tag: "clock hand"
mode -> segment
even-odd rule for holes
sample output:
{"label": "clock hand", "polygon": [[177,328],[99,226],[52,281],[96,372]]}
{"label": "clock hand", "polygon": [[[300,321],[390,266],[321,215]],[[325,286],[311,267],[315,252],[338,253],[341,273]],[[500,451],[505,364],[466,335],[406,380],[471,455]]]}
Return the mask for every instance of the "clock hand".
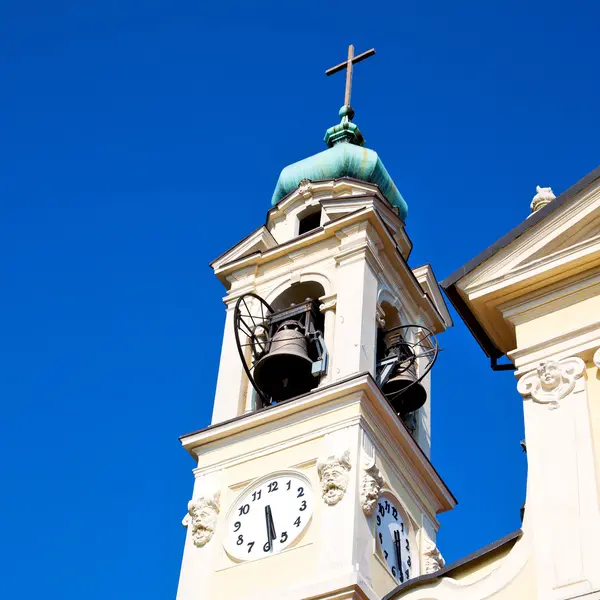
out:
{"label": "clock hand", "polygon": [[394,545],[395,551],[398,570],[400,581],[403,582],[404,578],[402,570],[401,549],[401,540],[399,532],[396,530],[394,530]]}
{"label": "clock hand", "polygon": [[270,522],[269,515],[270,517],[270,506],[266,504],[265,509],[265,517],[267,534],[267,538],[269,547],[273,546],[272,545],[271,531]]}
{"label": "clock hand", "polygon": [[271,540],[275,540],[277,536],[275,529],[274,524],[272,513],[270,505],[267,506],[268,511],[268,515],[270,530]]}
{"label": "clock hand", "polygon": [[271,509],[270,505],[265,505],[265,513],[267,533],[267,537],[270,550],[272,550],[273,542],[276,538],[276,534],[273,521]]}

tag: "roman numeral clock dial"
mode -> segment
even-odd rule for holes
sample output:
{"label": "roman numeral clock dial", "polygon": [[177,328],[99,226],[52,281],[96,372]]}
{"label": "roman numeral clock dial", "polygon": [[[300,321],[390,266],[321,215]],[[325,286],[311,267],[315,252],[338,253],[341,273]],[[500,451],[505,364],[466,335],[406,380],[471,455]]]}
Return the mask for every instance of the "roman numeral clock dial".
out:
{"label": "roman numeral clock dial", "polygon": [[224,547],[230,556],[241,561],[253,560],[275,554],[289,547],[298,539],[310,521],[313,510],[313,492],[308,480],[296,473],[288,472],[281,472],[262,479],[243,492],[230,509],[227,519],[227,532],[224,542]]}
{"label": "roman numeral clock dial", "polygon": [[408,527],[397,505],[389,497],[383,497],[378,501],[376,513],[376,527],[377,543],[391,573],[398,583],[402,583],[411,578],[413,569],[412,550]]}

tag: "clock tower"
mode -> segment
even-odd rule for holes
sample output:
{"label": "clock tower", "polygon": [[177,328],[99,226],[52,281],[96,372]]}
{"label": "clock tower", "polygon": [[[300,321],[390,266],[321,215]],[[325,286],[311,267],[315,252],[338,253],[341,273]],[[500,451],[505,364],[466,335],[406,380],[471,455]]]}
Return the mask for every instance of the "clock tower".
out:
{"label": "clock tower", "polygon": [[196,461],[194,486],[183,523],[187,529],[177,600],[208,598],[247,599],[382,598],[398,584],[441,567],[444,561],[436,546],[437,514],[452,508],[456,501],[430,461],[431,370],[437,355],[437,337],[452,323],[430,266],[408,267],[412,244],[405,229],[408,207],[376,152],[366,148],[349,102],[352,65],[375,53],[371,50],[356,57],[351,46],[347,60],[327,73],[347,69],[346,101],[340,112],[341,122],[325,132],[326,150],[282,169],[265,223],[210,264],[226,289],[224,334],[211,426],[181,437],[182,445]]}

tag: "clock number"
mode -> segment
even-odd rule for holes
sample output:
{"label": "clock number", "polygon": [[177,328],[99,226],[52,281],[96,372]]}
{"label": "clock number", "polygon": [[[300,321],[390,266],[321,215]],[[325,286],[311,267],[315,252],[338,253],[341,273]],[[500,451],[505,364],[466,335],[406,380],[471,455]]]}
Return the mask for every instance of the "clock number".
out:
{"label": "clock number", "polygon": [[288,537],[288,536],[287,532],[283,531],[281,536],[280,543],[285,543],[287,541]]}
{"label": "clock number", "polygon": [[236,540],[236,545],[242,545],[243,543],[243,536],[241,533],[238,537],[237,542]]}
{"label": "clock number", "polygon": [[271,543],[267,541],[264,545],[263,547],[263,551],[265,552],[269,552],[271,549]]}
{"label": "clock number", "polygon": [[236,532],[240,529],[241,525],[241,523],[240,521],[236,521],[234,524],[234,532]]}
{"label": "clock number", "polygon": [[397,576],[396,569],[393,565],[392,567],[392,575],[396,578]]}
{"label": "clock number", "polygon": [[409,556],[406,562],[407,566],[410,567],[412,566],[412,564],[410,556]]}
{"label": "clock number", "polygon": [[297,527],[299,527],[301,522],[300,516],[294,521],[294,525]]}
{"label": "clock number", "polygon": [[384,556],[387,561],[389,555],[387,551],[385,549],[384,552]]}
{"label": "clock number", "polygon": [[302,511],[306,510],[307,506],[307,505],[306,501],[302,501],[302,504],[299,510]]}
{"label": "clock number", "polygon": [[404,582],[404,576],[402,572],[402,570],[400,570],[399,573],[399,580],[401,583]]}
{"label": "clock number", "polygon": [[405,573],[406,575],[406,576],[407,581],[410,577],[409,570],[407,569]]}
{"label": "clock number", "polygon": [[377,517],[377,526],[381,526],[381,518],[378,514]]}
{"label": "clock number", "polygon": [[254,541],[248,543],[248,553],[250,553],[255,543]]}
{"label": "clock number", "polygon": [[404,532],[404,523],[401,523],[401,530],[403,534]]}
{"label": "clock number", "polygon": [[268,493],[279,490],[278,489],[278,485],[277,481],[275,481],[268,484]]}
{"label": "clock number", "polygon": [[287,485],[287,488],[285,489],[290,490],[291,486],[291,480],[289,480],[286,485]]}
{"label": "clock number", "polygon": [[378,533],[378,534],[380,542],[380,544],[383,544],[383,537],[381,532]]}
{"label": "clock number", "polygon": [[398,512],[396,508],[394,507],[392,507],[392,515],[395,520],[398,520]]}
{"label": "clock number", "polygon": [[406,539],[406,550],[409,551],[410,551],[409,541],[410,540]]}
{"label": "clock number", "polygon": [[299,487],[298,489],[298,493],[297,498],[303,497],[304,495],[304,489],[303,487]]}
{"label": "clock number", "polygon": [[252,493],[252,501],[258,500],[261,498],[261,494],[262,490],[261,491],[260,489]]}
{"label": "clock number", "polygon": [[378,504],[378,509],[381,516],[384,516],[385,512],[384,506],[382,504]]}
{"label": "clock number", "polygon": [[243,514],[248,514],[248,513],[250,509],[250,505],[248,504],[242,505],[244,506],[239,507],[239,514],[240,516]]}

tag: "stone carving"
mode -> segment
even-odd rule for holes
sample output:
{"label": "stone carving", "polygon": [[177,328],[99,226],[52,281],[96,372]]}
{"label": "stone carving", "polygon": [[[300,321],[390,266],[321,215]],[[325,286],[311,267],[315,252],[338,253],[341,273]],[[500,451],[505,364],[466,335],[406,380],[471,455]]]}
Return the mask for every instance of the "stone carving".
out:
{"label": "stone carving", "polygon": [[329,505],[335,505],[342,499],[347,489],[349,474],[351,467],[349,451],[343,450],[331,454],[318,460],[317,465],[317,469],[321,484],[323,500]]}
{"label": "stone carving", "polygon": [[517,387],[520,394],[524,396],[529,396],[536,402],[543,404],[548,404],[551,409],[558,408],[559,400],[563,399],[573,391],[577,381],[583,374],[585,365],[582,359],[574,357],[560,360],[561,361],[551,360],[540,363],[536,370],[527,374],[519,380]]}
{"label": "stone carving", "polygon": [[365,515],[370,516],[374,512],[379,496],[379,494],[384,484],[383,478],[375,463],[375,459],[370,459],[364,468],[364,474],[361,482],[360,497],[361,506]]}
{"label": "stone carving", "polygon": [[308,196],[312,195],[313,188],[312,183],[309,179],[303,179],[300,183],[298,187],[298,193],[302,196]]}
{"label": "stone carving", "polygon": [[537,192],[532,201],[530,206],[532,213],[536,212],[548,204],[556,198],[556,197],[552,191],[551,187],[544,187],[536,186],[536,190]]}
{"label": "stone carving", "polygon": [[445,561],[435,542],[427,538],[424,545],[424,550],[423,554],[424,558],[424,574],[434,573],[436,571],[444,567]]}
{"label": "stone carving", "polygon": [[191,533],[193,542],[196,547],[202,547],[208,543],[212,537],[216,528],[217,518],[220,508],[220,492],[217,491],[191,500],[188,504],[188,512],[181,523],[187,528],[191,523]]}

